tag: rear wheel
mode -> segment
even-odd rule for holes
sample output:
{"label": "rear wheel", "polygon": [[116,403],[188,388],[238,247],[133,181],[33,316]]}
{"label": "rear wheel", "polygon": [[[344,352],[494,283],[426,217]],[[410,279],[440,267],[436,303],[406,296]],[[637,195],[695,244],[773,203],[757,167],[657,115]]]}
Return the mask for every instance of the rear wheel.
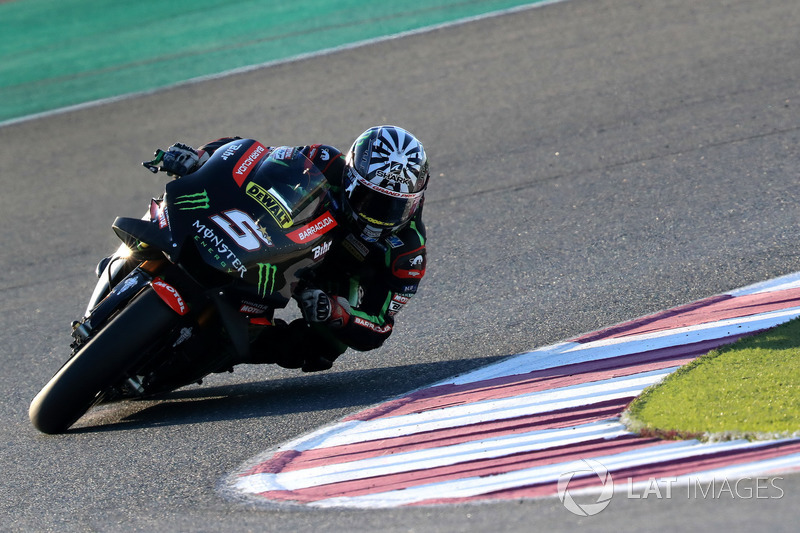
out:
{"label": "rear wheel", "polygon": [[133,300],[66,363],[34,398],[29,409],[30,420],[38,430],[50,434],[64,432],[92,406],[103,391],[118,381],[139,362],[142,352],[175,325],[178,317],[159,297],[152,289],[148,288]]}

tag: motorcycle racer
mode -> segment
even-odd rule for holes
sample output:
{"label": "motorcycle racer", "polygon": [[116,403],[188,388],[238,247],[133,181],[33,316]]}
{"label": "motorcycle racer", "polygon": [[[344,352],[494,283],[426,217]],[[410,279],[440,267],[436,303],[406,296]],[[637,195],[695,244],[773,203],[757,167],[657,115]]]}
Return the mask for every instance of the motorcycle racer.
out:
{"label": "motorcycle racer", "polygon": [[[251,344],[249,358],[242,363],[274,363],[285,368],[299,368],[306,372],[327,370],[347,348],[366,351],[380,347],[393,331],[395,316],[416,292],[426,269],[425,229],[422,219],[422,209],[429,176],[427,155],[421,143],[414,135],[397,126],[384,125],[367,129],[354,142],[346,154],[331,145],[317,144],[295,147],[323,173],[330,184],[334,216],[347,230],[343,238],[333,243],[322,266],[314,272],[314,278],[296,288],[293,295],[303,317],[288,323],[275,319],[273,327],[266,327]],[[242,137],[226,137],[206,144],[196,150],[185,143],[176,143],[164,153],[161,167],[171,175],[183,176],[198,170],[217,149]],[[276,148],[267,146],[268,153]]]}

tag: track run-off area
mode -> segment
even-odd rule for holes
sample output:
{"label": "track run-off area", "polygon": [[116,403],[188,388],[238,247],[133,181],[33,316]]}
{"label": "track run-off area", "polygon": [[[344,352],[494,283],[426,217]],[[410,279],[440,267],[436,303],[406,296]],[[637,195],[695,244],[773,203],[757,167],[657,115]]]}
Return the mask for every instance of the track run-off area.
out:
{"label": "track run-off area", "polygon": [[284,5],[256,1],[229,3],[212,0],[174,0],[165,14],[163,2],[152,0],[115,4],[112,9],[92,0],[29,0],[0,2],[0,125],[79,109],[185,83],[193,84],[286,62],[375,43],[417,33],[566,0],[494,0],[470,1],[446,0],[407,0],[402,3],[318,0],[300,0]]}
{"label": "track run-off area", "polygon": [[[624,407],[646,387],[655,384],[678,367],[711,350],[800,316],[800,272],[788,276],[682,306],[536,350],[414,392],[350,416],[335,424],[285,444],[230,478],[231,490],[272,501],[305,503],[317,507],[380,507],[559,496],[559,482],[568,472],[582,472],[570,478],[569,490],[602,489],[608,482],[626,487],[668,480],[681,485],[708,479],[734,483],[740,479],[800,470],[800,437],[750,442],[744,439],[708,442],[637,437],[619,421]],[[602,464],[615,482],[580,464],[587,458]]]}

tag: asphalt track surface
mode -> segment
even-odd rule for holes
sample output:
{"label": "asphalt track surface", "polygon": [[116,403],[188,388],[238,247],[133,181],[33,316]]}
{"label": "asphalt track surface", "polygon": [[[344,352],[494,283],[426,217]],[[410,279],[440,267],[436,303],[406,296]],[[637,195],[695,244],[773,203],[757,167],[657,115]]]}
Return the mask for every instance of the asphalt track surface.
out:
{"label": "asphalt track surface", "polygon": [[[797,246],[800,103],[799,5],[794,0],[706,1],[573,0],[518,13],[11,126],[0,129],[2,270],[0,276],[2,335],[0,529],[12,531],[375,531],[570,531],[581,525],[597,532],[646,527],[665,531],[704,527],[733,530],[795,531],[800,477],[786,476],[783,499],[619,499],[597,516],[580,518],[567,512],[557,499],[371,511],[254,507],[223,498],[217,489],[221,479],[248,458],[360,409],[443,378],[596,329],[800,269]],[[325,142],[345,147],[368,125],[393,121],[415,132],[427,146],[434,170],[425,212],[430,244],[428,273],[420,294],[403,310],[395,336],[378,352],[347,354],[332,371],[311,376],[270,367],[244,368],[157,401],[128,403],[87,416],[76,431],[57,437],[38,435],[27,420],[27,404],[67,355],[69,321],[81,314],[91,288],[93,263],[116,244],[109,226],[116,215],[139,216],[162,182],[137,166],[155,148],[180,140],[195,144],[233,132],[276,144]]]}

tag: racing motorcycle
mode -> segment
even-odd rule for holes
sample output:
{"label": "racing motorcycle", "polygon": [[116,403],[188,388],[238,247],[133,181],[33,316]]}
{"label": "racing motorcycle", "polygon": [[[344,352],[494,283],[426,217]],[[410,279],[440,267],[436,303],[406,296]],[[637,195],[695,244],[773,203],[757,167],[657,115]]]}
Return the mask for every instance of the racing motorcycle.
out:
{"label": "racing motorcycle", "polygon": [[[36,428],[45,433],[63,433],[97,403],[144,397],[171,391],[200,380],[211,373],[230,371],[236,363],[247,361],[250,343],[263,328],[274,327],[273,310],[286,306],[299,283],[304,283],[322,263],[337,233],[328,181],[309,159],[293,147],[280,147],[270,150],[253,139],[240,139],[219,148],[199,170],[167,183],[161,197],[152,200],[148,213],[142,219],[118,217],[112,227],[122,243],[118,251],[98,264],[98,281],[83,317],[72,324],[71,356],[30,403],[29,418]],[[142,164],[154,173],[159,171],[164,152],[158,149],[153,160]]]}

